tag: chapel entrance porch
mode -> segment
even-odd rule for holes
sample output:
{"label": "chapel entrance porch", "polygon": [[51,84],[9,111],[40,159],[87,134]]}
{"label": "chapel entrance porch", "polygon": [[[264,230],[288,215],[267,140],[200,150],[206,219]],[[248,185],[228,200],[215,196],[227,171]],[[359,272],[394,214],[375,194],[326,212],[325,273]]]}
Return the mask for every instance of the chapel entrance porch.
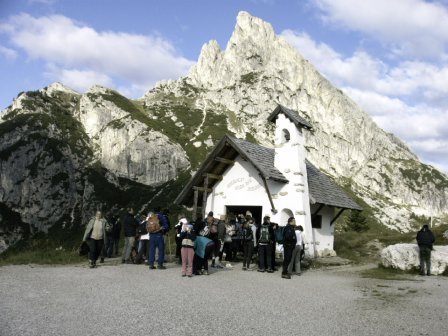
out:
{"label": "chapel entrance porch", "polygon": [[247,210],[251,212],[256,224],[261,224],[262,222],[262,206],[257,206],[235,205],[226,205],[226,215],[228,219],[234,217],[238,216],[239,214],[243,214],[245,217]]}

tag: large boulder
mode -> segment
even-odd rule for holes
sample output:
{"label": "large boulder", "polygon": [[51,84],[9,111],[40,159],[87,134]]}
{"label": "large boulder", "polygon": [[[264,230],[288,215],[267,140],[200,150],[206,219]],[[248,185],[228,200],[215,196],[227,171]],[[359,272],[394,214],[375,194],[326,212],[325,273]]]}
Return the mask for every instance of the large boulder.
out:
{"label": "large boulder", "polygon": [[[419,247],[415,244],[394,244],[396,245],[391,245],[383,249],[381,253],[381,261],[383,266],[403,270],[407,270],[418,269],[420,264],[419,259]],[[444,273],[448,265],[448,246],[434,246],[431,256],[431,274],[436,275]]]}

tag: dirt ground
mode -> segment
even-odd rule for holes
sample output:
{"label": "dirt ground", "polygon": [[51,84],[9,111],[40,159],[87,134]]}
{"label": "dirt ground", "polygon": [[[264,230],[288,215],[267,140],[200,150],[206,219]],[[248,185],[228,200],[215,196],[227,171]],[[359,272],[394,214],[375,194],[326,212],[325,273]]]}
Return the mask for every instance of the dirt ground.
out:
{"label": "dirt ground", "polygon": [[109,260],[96,269],[88,269],[85,265],[67,266],[10,266],[0,267],[0,335],[138,335],[308,335],[448,335],[448,277],[423,277],[411,275],[390,280],[361,277],[362,273],[375,266],[330,266],[304,272],[301,276],[293,276],[291,280],[281,279],[279,271],[272,274],[241,270],[241,263],[222,270],[211,269],[210,276],[181,277],[180,266],[173,263],[167,265],[167,270],[149,270],[145,265],[123,265],[113,260]]}

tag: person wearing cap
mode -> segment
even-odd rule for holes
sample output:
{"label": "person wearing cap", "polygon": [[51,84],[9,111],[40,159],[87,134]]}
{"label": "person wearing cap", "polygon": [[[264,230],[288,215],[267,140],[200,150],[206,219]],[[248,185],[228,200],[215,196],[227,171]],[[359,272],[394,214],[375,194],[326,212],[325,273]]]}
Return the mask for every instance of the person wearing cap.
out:
{"label": "person wearing cap", "polygon": [[432,232],[426,223],[417,234],[416,238],[419,248],[420,270],[420,275],[425,275],[425,267],[426,269],[426,275],[429,276],[431,275],[431,252],[433,249],[433,245],[435,241],[435,238]]}

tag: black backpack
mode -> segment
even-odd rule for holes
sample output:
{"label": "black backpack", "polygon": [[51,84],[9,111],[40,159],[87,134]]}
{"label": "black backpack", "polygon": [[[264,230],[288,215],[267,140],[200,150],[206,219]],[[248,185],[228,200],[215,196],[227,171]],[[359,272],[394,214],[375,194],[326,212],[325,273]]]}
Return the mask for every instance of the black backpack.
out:
{"label": "black backpack", "polygon": [[145,221],[140,224],[139,225],[137,228],[137,234],[140,235],[146,235],[148,233],[147,229],[147,225],[146,221]]}
{"label": "black backpack", "polygon": [[288,225],[284,227],[283,233],[283,237],[284,235],[283,242],[285,244],[292,245],[296,243],[297,242],[297,238],[295,232],[295,231],[292,226]]}
{"label": "black backpack", "polygon": [[242,237],[244,241],[253,241],[253,232],[251,228],[250,227],[248,228],[243,228],[243,237]]}

